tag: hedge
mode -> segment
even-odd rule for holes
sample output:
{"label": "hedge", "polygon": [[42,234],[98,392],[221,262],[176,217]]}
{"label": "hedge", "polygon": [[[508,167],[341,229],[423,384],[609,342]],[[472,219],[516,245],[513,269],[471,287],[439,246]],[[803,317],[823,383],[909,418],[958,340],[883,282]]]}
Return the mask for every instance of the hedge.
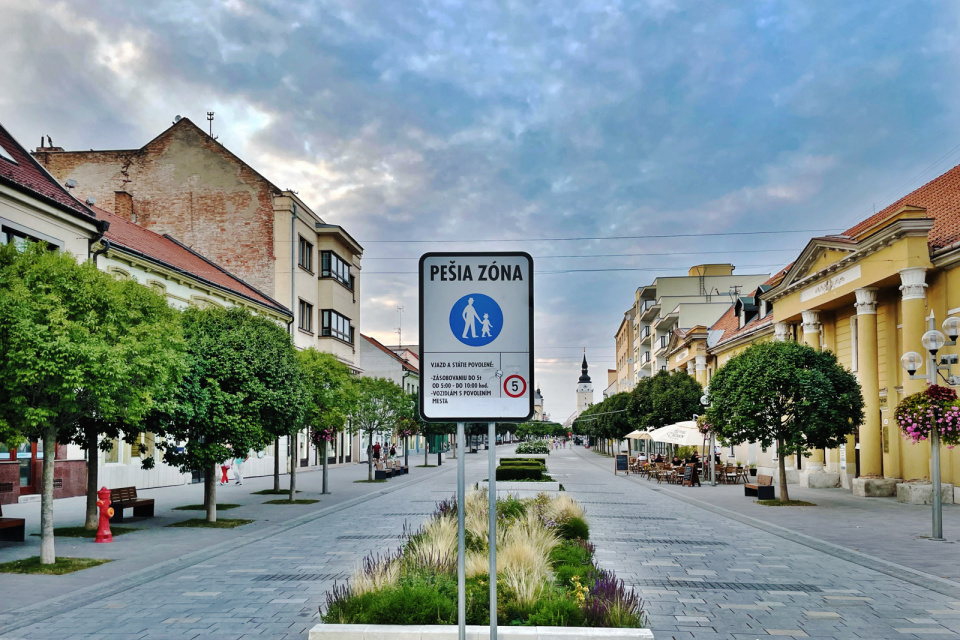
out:
{"label": "hedge", "polygon": [[539,464],[546,468],[546,463],[544,459],[540,458],[502,458],[499,463],[499,466],[511,466],[520,465],[522,466],[534,464]]}
{"label": "hedge", "polygon": [[496,481],[531,480],[537,481],[544,479],[543,466],[537,464],[535,465],[515,465],[501,466],[496,469]]}

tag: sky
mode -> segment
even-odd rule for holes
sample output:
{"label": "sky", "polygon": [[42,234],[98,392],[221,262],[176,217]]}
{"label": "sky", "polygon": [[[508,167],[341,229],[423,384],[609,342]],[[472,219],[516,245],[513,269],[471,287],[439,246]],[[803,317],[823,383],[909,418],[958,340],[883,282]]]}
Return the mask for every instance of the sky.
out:
{"label": "sky", "polygon": [[535,258],[535,377],[551,419],[562,421],[573,412],[584,347],[598,402],[615,359],[614,335],[638,287],[704,262],[731,262],[739,274],[774,272],[791,261],[812,236],[840,232],[960,162],[960,3],[938,1],[670,0],[603,1],[361,0],[156,0],[152,2],[0,0],[0,121],[28,148],[44,134],[66,149],[140,148],[181,114],[204,126],[206,111],[215,111],[214,136],[281,188],[294,189],[326,222],[341,225],[364,246],[360,330],[388,344],[417,342],[417,260],[424,251],[526,251]]}

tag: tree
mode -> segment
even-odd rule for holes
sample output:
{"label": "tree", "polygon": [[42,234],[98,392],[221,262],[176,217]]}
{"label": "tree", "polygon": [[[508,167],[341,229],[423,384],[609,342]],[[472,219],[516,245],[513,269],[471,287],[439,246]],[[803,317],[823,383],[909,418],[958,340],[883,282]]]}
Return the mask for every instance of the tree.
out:
{"label": "tree", "polygon": [[394,429],[396,419],[402,415],[405,407],[410,402],[400,386],[386,378],[377,378],[361,377],[356,381],[358,397],[357,407],[354,414],[353,429],[361,431],[366,431],[368,436],[368,480],[373,481],[372,439],[374,432],[383,431],[390,431]]}
{"label": "tree", "polygon": [[[417,421],[419,434],[423,436],[425,440],[425,445],[424,449],[425,461],[424,466],[429,466],[429,442],[427,438],[446,435],[456,432],[456,423],[444,422],[428,422],[423,419],[419,411],[419,390],[411,396],[411,401],[413,405],[413,418]],[[438,455],[440,451],[435,451]]]}
{"label": "tree", "polygon": [[[41,496],[41,564],[56,563],[53,518],[53,483],[57,441],[68,439],[77,428],[89,424],[137,424],[151,408],[155,398],[175,383],[184,368],[183,345],[176,314],[159,295],[131,281],[119,281],[87,262],[79,264],[71,254],[49,251],[39,243],[20,251],[13,245],[0,246],[0,432],[42,441],[44,455]],[[96,470],[96,455],[88,466]]]}
{"label": "tree", "polygon": [[863,401],[860,388],[855,376],[840,366],[833,352],[816,350],[808,346],[793,342],[767,342],[753,345],[729,361],[714,374],[710,384],[709,397],[711,404],[706,416],[719,436],[734,444],[751,441],[760,443],[765,449],[776,445],[779,457],[781,500],[789,500],[785,466],[786,456],[799,454],[810,456],[809,449],[837,447],[846,442],[846,436],[856,430],[863,420]]}
{"label": "tree", "polygon": [[320,451],[323,461],[322,484],[322,494],[328,494],[328,461],[327,447],[337,434],[343,431],[351,414],[355,411],[357,403],[357,395],[351,370],[333,355],[319,351],[311,347],[297,353],[297,358],[302,369],[306,391],[306,402],[305,423],[312,428],[312,439]]}
{"label": "tree", "polygon": [[157,443],[165,452],[165,461],[185,471],[203,469],[205,487],[204,497],[207,521],[216,522],[216,489],[215,466],[232,457],[244,457],[252,450],[261,450],[275,434],[294,432],[302,427],[306,398],[300,371],[290,337],[283,329],[268,319],[252,315],[244,309],[235,307],[228,309],[211,308],[207,309],[189,308],[183,314],[184,333],[187,343],[188,370],[180,385],[152,416],[153,430],[165,437]]}
{"label": "tree", "polygon": [[632,428],[642,431],[661,427],[681,421],[691,420],[694,414],[701,412],[700,398],[704,394],[701,385],[692,377],[682,371],[667,372],[661,371],[652,377],[642,378],[631,392],[631,400],[628,413],[633,417]]}

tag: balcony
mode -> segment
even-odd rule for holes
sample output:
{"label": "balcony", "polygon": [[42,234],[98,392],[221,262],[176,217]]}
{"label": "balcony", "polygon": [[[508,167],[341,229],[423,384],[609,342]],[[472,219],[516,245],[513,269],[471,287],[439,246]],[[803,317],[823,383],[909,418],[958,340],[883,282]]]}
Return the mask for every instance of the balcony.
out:
{"label": "balcony", "polygon": [[640,359],[640,366],[643,367],[649,363],[651,359],[651,355],[650,351],[644,351]]}

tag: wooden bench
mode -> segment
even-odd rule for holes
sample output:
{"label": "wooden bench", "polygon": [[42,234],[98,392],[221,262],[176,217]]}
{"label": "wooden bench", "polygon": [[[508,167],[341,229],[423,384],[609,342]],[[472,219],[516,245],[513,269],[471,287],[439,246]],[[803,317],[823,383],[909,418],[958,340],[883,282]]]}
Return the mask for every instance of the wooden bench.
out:
{"label": "wooden bench", "polygon": [[758,475],[756,483],[744,485],[745,491],[745,496],[755,496],[759,499],[764,500],[775,500],[775,491],[772,482],[774,477],[767,475]]}
{"label": "wooden bench", "polygon": [[114,515],[113,520],[122,521],[124,509],[133,508],[133,515],[136,517],[154,517],[154,499],[148,499],[138,498],[136,488],[133,486],[114,489],[111,489],[111,505],[114,509]]}
{"label": "wooden bench", "polygon": [[2,517],[2,505],[0,505],[0,540],[20,542],[24,542],[25,538],[25,520],[20,518]]}

